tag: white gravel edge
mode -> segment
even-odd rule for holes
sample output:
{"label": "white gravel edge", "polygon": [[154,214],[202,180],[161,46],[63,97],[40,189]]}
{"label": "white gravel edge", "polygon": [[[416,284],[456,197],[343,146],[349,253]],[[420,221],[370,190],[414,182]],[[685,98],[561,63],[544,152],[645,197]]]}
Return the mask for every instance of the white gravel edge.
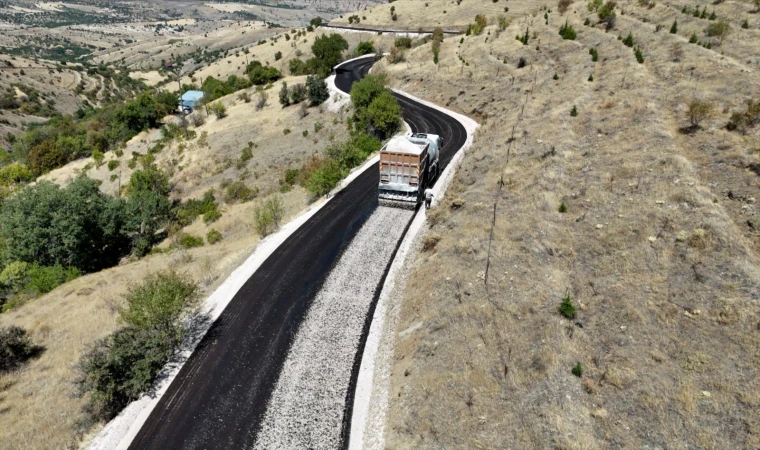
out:
{"label": "white gravel edge", "polygon": [[237,268],[227,278],[201,305],[200,310],[210,317],[206,329],[200,331],[196,340],[190,344],[190,348],[180,354],[180,363],[170,362],[162,370],[161,376],[163,380],[157,388],[155,397],[145,396],[131,403],[115,418],[110,421],[93,439],[87,447],[91,450],[127,449],[157,404],[207,331],[221,314],[238,291],[272,253],[303,224],[315,214],[338,192],[344,188],[352,181],[375,164],[380,158],[376,155],[354,170],[329,194],[327,200],[318,203],[296,218],[286,224],[277,232],[260,241],[251,255]]}
{"label": "white gravel edge", "polygon": [[[426,209],[420,208],[406,234],[391,265],[379,297],[373,317],[363,353],[354,395],[349,443],[349,450],[385,449],[385,426],[390,385],[390,376],[393,354],[393,344],[398,316],[398,308],[391,304],[392,296],[398,298],[400,292],[396,291],[396,277],[400,275],[405,280],[405,274],[400,272],[420,236],[426,222]],[[464,144],[457,152],[436,183],[433,188],[434,195],[433,208],[438,205],[463,159],[466,151],[471,147],[478,124],[470,118],[399,90],[393,89],[397,93],[454,117],[464,126],[468,136]],[[398,288],[403,289],[405,284],[403,281]]]}

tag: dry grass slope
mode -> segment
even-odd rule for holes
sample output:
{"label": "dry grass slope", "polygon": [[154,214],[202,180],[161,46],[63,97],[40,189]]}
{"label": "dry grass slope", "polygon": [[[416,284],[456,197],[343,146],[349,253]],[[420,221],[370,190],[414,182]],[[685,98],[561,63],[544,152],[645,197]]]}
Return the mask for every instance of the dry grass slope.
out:
{"label": "dry grass slope", "polygon": [[[736,24],[723,45],[710,50],[687,43],[690,32],[701,32],[705,25],[680,13],[683,3],[645,8],[634,2],[619,2],[617,29],[609,33],[582,24],[587,12],[585,3],[575,2],[564,18],[552,13],[547,27],[541,15],[518,18],[500,36],[492,25],[481,36],[447,38],[441,46],[440,65],[434,65],[429,44],[408,52],[407,63],[377,67],[390,75],[396,86],[477,118],[483,125],[443,204],[429,215],[431,228],[407,284],[395,349],[389,422],[386,428],[387,448],[757,448],[760,444],[759,385],[760,266],[756,195],[760,141],[757,127],[745,135],[724,129],[731,112],[741,111],[746,97],[760,95],[758,28],[759,17],[747,1],[715,5],[716,13]],[[694,97],[715,104],[715,115],[687,135],[678,130],[690,125],[685,110]],[[630,31],[643,51],[645,64],[638,64],[632,51],[615,38]],[[556,309],[569,293],[578,309],[575,320],[564,319]],[[563,41],[556,30],[567,19],[579,33],[576,41]],[[529,27],[531,39],[525,47],[513,37]],[[679,19],[679,35],[667,33],[674,16]],[[587,51],[597,47],[600,61],[593,63]],[[678,61],[674,61],[673,45],[683,49]],[[398,10],[419,2],[394,2]],[[582,378],[570,371],[580,361]],[[748,16],[750,30],[737,26]],[[516,69],[520,56],[529,64]]]}

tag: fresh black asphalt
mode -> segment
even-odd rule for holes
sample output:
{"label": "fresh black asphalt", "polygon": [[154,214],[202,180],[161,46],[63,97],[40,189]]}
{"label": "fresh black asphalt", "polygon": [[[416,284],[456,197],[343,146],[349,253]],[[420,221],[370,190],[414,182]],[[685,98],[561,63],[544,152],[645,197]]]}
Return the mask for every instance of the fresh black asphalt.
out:
{"label": "fresh black asphalt", "polygon": [[[243,285],[214,324],[175,378],[131,444],[130,449],[182,450],[191,449],[251,449],[271,395],[299,325],[305,316],[311,303],[331,269],[360,227],[377,206],[378,169],[376,165],[361,174],[288,238]],[[445,167],[467,138],[464,127],[448,115],[396,94],[406,122],[416,131],[440,134],[446,140],[441,155],[441,168]],[[352,83],[365,75],[373,63],[371,58],[349,62],[337,70],[336,86],[348,93]]]}

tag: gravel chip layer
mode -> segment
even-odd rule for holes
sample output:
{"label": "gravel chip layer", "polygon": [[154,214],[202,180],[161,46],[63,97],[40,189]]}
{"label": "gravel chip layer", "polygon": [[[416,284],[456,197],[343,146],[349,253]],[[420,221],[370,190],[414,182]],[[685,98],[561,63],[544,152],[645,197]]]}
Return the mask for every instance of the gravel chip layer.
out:
{"label": "gravel chip layer", "polygon": [[354,238],[327,278],[297,333],[271,398],[255,444],[254,449],[335,449],[339,447],[346,395],[350,382],[352,367],[361,337],[365,320],[376,290],[396,247],[415,211],[378,207]]}

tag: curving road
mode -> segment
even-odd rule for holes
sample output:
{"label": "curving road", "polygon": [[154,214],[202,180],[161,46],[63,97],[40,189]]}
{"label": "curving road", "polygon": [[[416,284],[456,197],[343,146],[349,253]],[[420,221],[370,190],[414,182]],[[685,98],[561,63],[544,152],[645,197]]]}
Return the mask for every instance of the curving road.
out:
{"label": "curving road", "polygon": [[[239,449],[252,447],[270,398],[297,330],[322,284],[354,236],[377,206],[378,169],[377,164],[360,175],[304,224],[271,255],[237,293],[185,364],[160,400],[131,444],[131,449]],[[414,131],[431,132],[444,136],[445,144],[441,152],[442,169],[468,138],[464,127],[448,115],[396,94],[406,121]],[[370,58],[347,63],[337,69],[336,87],[348,93],[352,83],[365,75],[374,61]],[[362,344],[356,359],[353,381],[358,370]]]}

